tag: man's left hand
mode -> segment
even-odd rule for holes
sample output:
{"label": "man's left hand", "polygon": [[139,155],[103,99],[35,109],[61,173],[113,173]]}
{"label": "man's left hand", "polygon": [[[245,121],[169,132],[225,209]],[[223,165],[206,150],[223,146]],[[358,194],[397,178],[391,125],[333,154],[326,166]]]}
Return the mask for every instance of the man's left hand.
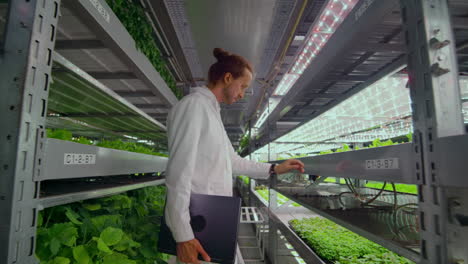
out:
{"label": "man's left hand", "polygon": [[301,161],[294,159],[290,159],[285,161],[280,164],[276,165],[274,169],[276,174],[281,174],[289,172],[293,170],[296,170],[302,173],[304,173],[304,165]]}

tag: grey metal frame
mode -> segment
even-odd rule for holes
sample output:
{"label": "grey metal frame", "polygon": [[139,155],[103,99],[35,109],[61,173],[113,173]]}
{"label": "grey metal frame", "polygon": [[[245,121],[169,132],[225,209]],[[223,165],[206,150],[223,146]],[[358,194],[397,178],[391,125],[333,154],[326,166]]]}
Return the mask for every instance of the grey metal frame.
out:
{"label": "grey metal frame", "polygon": [[[366,234],[360,230],[355,230],[367,237],[421,263],[464,263],[468,261],[466,246],[468,242],[468,201],[466,173],[466,160],[468,141],[461,113],[461,99],[458,84],[458,74],[456,53],[447,0],[400,0],[408,53],[408,70],[410,77],[410,91],[413,111],[414,143],[380,148],[370,150],[331,154],[317,157],[309,157],[301,159],[306,163],[306,173],[322,175],[385,181],[391,181],[414,184],[418,184],[419,212],[419,224],[421,231],[420,257],[416,254],[391,245],[371,234]],[[391,158],[385,153],[387,149],[395,151],[391,154],[406,162],[400,164],[401,171],[384,170],[382,175],[379,171],[368,171],[362,170],[363,161],[369,159]],[[325,216],[353,230],[354,226],[326,214]],[[343,161],[347,163],[342,172],[336,170]],[[273,207],[277,204],[269,200]],[[269,199],[273,199],[277,196],[273,195]],[[316,209],[303,205],[313,210]]]}
{"label": "grey metal frame", "polygon": [[167,130],[165,126],[138,108],[133,104],[132,104],[113,91],[97,80],[88,73],[87,73],[76,66],[71,62],[55,51],[53,54],[53,61],[65,67],[69,71],[85,80],[90,83],[95,87],[112,97],[116,101],[123,104],[127,107],[134,111],[139,115],[145,118],[152,123],[153,123],[159,127],[163,130]]}
{"label": "grey metal frame", "polygon": [[[68,65],[73,71],[81,76],[87,76],[59,55],[54,53],[54,48],[58,18],[60,14],[60,0],[10,0],[7,25],[0,55],[0,88],[3,94],[0,98],[0,104],[4,108],[0,115],[3,127],[0,131],[0,161],[1,165],[0,190],[0,243],[0,263],[10,264],[17,263],[38,263],[35,252],[37,218],[39,211],[47,207],[100,197],[145,187],[163,184],[163,179],[154,180],[89,191],[39,198],[41,181],[49,175],[57,175],[58,169],[54,163],[64,163],[64,153],[86,154],[86,151],[96,152],[97,158],[103,151],[110,155],[107,163],[114,162],[113,169],[104,171],[102,167],[90,173],[99,176],[114,174],[152,172],[165,170],[166,158],[123,151],[107,149],[50,139],[46,138],[45,129],[49,88],[53,60]],[[120,23],[110,26],[118,31],[106,32],[106,36],[113,35],[117,40],[109,45],[121,50],[132,48],[129,56],[133,56],[133,61],[140,72],[153,85],[159,85],[158,90],[169,104],[174,104],[177,100],[147,60],[139,53],[135,55],[136,51],[127,32],[122,33],[123,27]],[[125,164],[117,159],[111,160],[116,155],[124,159],[138,159],[131,169],[121,167]],[[92,1],[79,1],[84,5],[95,15],[98,10],[92,6]],[[131,108],[146,118],[152,120],[148,115],[132,106]],[[117,100],[122,101],[121,97],[103,89]],[[91,176],[84,174],[77,174],[76,166],[73,175],[78,177]],[[67,3],[78,4],[77,1],[66,1]],[[159,122],[153,121],[157,125],[165,129]],[[115,19],[115,15],[110,11],[110,16]],[[96,19],[92,15],[86,18]],[[115,37],[117,33],[124,36]]]}
{"label": "grey metal frame", "polygon": [[[325,263],[292,229],[284,224],[276,215],[277,210],[272,210],[272,207],[268,208],[268,203],[265,203],[261,198],[254,190],[255,189],[249,187],[251,193],[241,193],[249,196],[249,202],[250,206],[254,206],[259,204],[263,204],[266,208],[268,216],[268,240],[269,238],[268,247],[269,259],[272,264],[274,260],[278,263],[276,255],[278,251],[274,249],[277,248],[277,243],[278,235],[271,234],[279,230],[283,236],[284,235],[287,240],[294,248],[305,262],[309,264],[323,264]],[[245,187],[242,181],[237,181],[237,185],[239,189],[243,189]],[[271,240],[275,241],[275,245],[270,245]],[[272,193],[276,193],[276,190],[271,189]]]}
{"label": "grey metal frame", "polygon": [[[165,171],[167,161],[167,157],[162,157],[125,151],[87,145],[66,141],[54,139],[47,139],[45,143],[45,158],[44,168],[40,175],[36,175],[36,180],[50,180],[104,176],[118,175],[138,173],[143,173],[160,172]],[[75,162],[72,159],[80,159]],[[93,162],[90,162],[92,158]]]}
{"label": "grey metal frame", "polygon": [[0,61],[1,68],[0,75],[0,87],[2,91],[1,104],[3,108],[0,112],[3,128],[0,132],[2,174],[0,178],[0,237],[0,262],[8,264],[13,263],[37,263],[34,255],[35,247],[36,219],[38,211],[35,205],[39,192],[39,183],[33,180],[35,174],[42,170],[42,150],[45,138],[44,133],[45,119],[52,62],[52,54],[54,47],[59,10],[60,0],[41,1],[37,0],[24,1],[18,0],[12,0],[9,4],[8,20],[5,35],[4,52]]}
{"label": "grey metal frame", "polygon": [[[450,18],[447,1],[439,0],[415,0],[407,1],[401,0],[402,15],[408,51],[408,69],[410,77],[410,93],[412,101],[414,132],[414,152],[416,173],[419,189],[419,219],[421,230],[421,263],[463,263],[468,261],[468,254],[465,246],[467,230],[466,224],[461,223],[449,212],[458,211],[458,215],[467,215],[467,193],[462,189],[448,188],[443,185],[445,178],[454,179],[449,175],[455,172],[451,170],[443,170],[439,167],[444,161],[443,155],[452,156],[463,153],[440,153],[445,148],[440,145],[446,142],[442,139],[451,136],[464,135],[465,131],[461,111],[461,100],[458,82],[458,73],[455,44]],[[460,159],[445,160],[444,167],[459,166]]]}
{"label": "grey metal frame", "polygon": [[160,95],[171,107],[178,101],[173,93],[147,58],[140,52],[136,49],[135,42],[104,0],[64,0],[63,4],[73,12],[82,22],[90,27],[96,35],[100,37],[104,45],[111,48],[113,52],[127,64],[134,71],[135,75],[145,83],[156,95]]}
{"label": "grey metal frame", "polygon": [[302,201],[286,193],[281,193],[285,196],[290,199],[314,212],[356,233],[395,252],[398,254],[418,263],[420,259],[419,254],[415,252],[405,248],[399,246],[366,230],[365,230],[331,215],[323,211],[303,203]]}
{"label": "grey metal frame", "polygon": [[104,189],[80,192],[71,194],[62,195],[58,195],[40,199],[38,201],[38,210],[42,210],[45,208],[71,203],[84,200],[98,198],[137,189],[152,186],[161,185],[165,183],[164,178],[159,180],[122,186],[108,188]]}
{"label": "grey metal frame", "polygon": [[[336,177],[353,178],[380,181],[386,181],[390,180],[393,182],[413,184],[417,183],[414,177],[415,171],[414,162],[414,158],[412,154],[413,146],[411,143],[406,143],[397,145],[346,152],[302,158],[298,159],[305,163],[305,169],[307,174],[316,175],[321,175],[331,177]],[[379,168],[368,168],[368,162],[384,159],[397,159],[398,164],[398,168],[387,168],[383,165]]]}
{"label": "grey metal frame", "polygon": [[[320,67],[308,67],[270,115],[267,122],[274,123],[283,115],[282,110],[286,108],[294,98],[300,95],[303,87],[307,87],[313,85],[314,81],[320,81],[323,76],[332,69],[334,61],[342,59],[347,50],[343,48],[343,43],[350,45],[359,45],[362,41],[362,36],[377,23],[388,10],[397,4],[397,0],[375,1],[366,0],[368,1],[360,1],[350,13],[346,22],[342,24],[330,38],[328,43],[338,43],[334,45],[325,45],[323,49],[317,55],[314,60],[314,65],[320,65]],[[393,69],[402,66],[402,61],[400,60],[393,65],[389,67]],[[359,16],[355,15],[362,7],[366,7],[364,12]],[[357,92],[364,87],[353,89],[353,93]],[[263,127],[267,126],[264,123]],[[345,97],[349,95],[347,93]]]}

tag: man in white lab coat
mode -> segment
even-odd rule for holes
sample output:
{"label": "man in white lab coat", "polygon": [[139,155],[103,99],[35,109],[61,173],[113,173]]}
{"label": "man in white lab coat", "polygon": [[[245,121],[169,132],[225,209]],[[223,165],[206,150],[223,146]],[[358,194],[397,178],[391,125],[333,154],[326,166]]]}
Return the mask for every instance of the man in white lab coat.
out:
{"label": "man in white lab coat", "polygon": [[201,263],[197,258],[199,252],[206,262],[211,259],[194,236],[190,223],[189,210],[189,202],[191,193],[228,196],[232,196],[232,176],[243,174],[256,178],[263,179],[267,178],[273,173],[281,174],[293,170],[304,171],[304,164],[297,160],[289,160],[277,165],[256,162],[241,158],[234,150],[226,133],[220,115],[220,103],[232,104],[243,97],[252,80],[253,70],[249,62],[242,57],[217,48],[213,52],[218,61],[210,67],[207,86],[195,88],[195,91],[183,98],[169,113],[167,122],[169,149],[169,159],[166,178],[167,196],[165,215],[167,224],[170,229],[177,244],[178,261],[185,263]]}

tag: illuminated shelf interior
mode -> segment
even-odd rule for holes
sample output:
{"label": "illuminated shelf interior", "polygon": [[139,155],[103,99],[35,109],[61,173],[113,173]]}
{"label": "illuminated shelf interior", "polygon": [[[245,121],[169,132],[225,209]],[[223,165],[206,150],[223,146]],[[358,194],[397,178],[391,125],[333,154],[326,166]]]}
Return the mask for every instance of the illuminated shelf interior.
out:
{"label": "illuminated shelf interior", "polygon": [[[270,152],[270,158],[284,158],[304,154],[312,154],[327,150],[340,148],[343,144],[369,142],[377,138],[383,140],[409,134],[413,132],[411,113],[411,101],[407,86],[408,76],[400,74],[395,74],[383,78],[310,121],[257,150],[253,154],[253,160],[267,160]],[[463,112],[465,123],[468,123],[468,78],[462,77],[459,80],[463,103]]]}

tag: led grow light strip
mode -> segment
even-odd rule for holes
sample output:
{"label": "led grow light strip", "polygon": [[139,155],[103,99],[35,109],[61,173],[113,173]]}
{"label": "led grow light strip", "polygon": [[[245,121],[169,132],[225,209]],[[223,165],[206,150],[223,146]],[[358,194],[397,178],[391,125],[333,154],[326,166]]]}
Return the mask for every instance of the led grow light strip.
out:
{"label": "led grow light strip", "polygon": [[[289,73],[294,74],[301,75],[306,68],[307,68],[329,39],[331,36],[341,24],[351,11],[358,1],[359,0],[334,0],[328,2],[325,8],[320,16],[318,21],[314,24],[312,32],[307,41],[302,51],[299,55],[294,65]],[[287,93],[287,89],[286,91],[276,91],[276,94],[281,95]]]}
{"label": "led grow light strip", "polygon": [[[359,0],[329,0],[319,17],[312,27],[312,32],[306,41],[306,43],[293,66],[287,74],[285,74],[275,89],[273,94],[277,96],[284,96],[292,87],[303,72],[310,64],[335,31],[348,15]],[[275,109],[270,107],[269,111],[264,110],[254,127],[260,128],[267,118],[266,117]]]}
{"label": "led grow light strip", "polygon": [[276,107],[279,103],[280,102],[280,98],[279,98],[271,97],[273,98],[269,98],[268,105],[264,110],[257,121],[254,127],[258,128],[262,126],[263,124],[267,119],[269,115]]}

